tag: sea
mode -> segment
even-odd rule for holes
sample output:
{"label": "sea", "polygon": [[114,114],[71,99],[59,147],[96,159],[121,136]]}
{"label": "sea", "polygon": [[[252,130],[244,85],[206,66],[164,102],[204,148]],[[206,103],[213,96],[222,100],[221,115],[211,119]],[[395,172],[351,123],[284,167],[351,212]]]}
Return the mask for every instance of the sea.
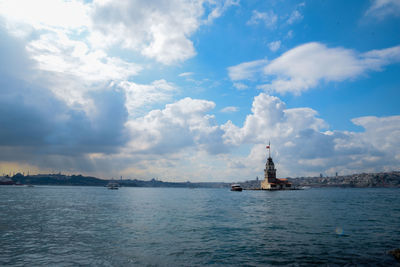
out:
{"label": "sea", "polygon": [[314,188],[307,190],[285,191],[254,191],[232,192],[228,189],[146,188],[123,188],[112,190],[102,187],[53,186],[0,186],[0,266],[202,266],[206,265],[247,266],[400,266],[389,251],[400,247],[400,189],[380,188]]}

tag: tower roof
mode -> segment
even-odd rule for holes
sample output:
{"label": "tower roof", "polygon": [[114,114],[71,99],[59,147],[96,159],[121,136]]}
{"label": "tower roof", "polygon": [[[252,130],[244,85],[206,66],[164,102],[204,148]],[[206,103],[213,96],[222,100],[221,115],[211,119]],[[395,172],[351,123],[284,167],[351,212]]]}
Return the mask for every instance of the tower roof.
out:
{"label": "tower roof", "polygon": [[272,157],[268,157],[266,164],[266,166],[272,165],[273,167],[274,165],[274,163]]}

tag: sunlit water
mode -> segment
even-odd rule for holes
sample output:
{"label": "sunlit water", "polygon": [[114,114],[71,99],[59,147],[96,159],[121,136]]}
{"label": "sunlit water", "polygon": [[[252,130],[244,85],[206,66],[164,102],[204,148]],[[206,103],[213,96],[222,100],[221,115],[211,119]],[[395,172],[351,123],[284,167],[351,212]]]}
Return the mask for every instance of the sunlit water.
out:
{"label": "sunlit water", "polygon": [[256,266],[275,265],[319,265],[323,264],[354,265],[399,265],[387,252],[400,246],[400,189],[315,189],[299,191],[281,191],[277,192],[255,191],[231,192],[227,189],[122,188],[118,190],[110,190],[100,187],[63,187],[59,186],[37,187],[0,186],[0,265],[26,265],[30,266],[49,265],[65,266],[71,265],[118,266],[143,265],[161,266],[240,265]]}

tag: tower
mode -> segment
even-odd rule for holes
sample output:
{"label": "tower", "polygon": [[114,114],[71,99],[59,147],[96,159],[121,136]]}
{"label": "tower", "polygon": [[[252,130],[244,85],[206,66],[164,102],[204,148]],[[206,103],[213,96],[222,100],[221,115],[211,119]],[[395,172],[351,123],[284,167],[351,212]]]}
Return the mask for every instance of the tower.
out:
{"label": "tower", "polygon": [[264,169],[265,179],[268,183],[275,183],[276,181],[276,170],[274,166],[274,163],[271,157],[269,156],[266,163],[266,168]]}
{"label": "tower", "polygon": [[271,183],[275,183],[276,181],[276,170],[274,166],[274,163],[271,157],[270,148],[270,141],[267,147],[266,145],[266,150],[267,148],[269,152],[268,154],[268,158],[266,163],[266,167],[264,170],[264,178],[266,182]]}
{"label": "tower", "polygon": [[264,171],[264,181],[261,182],[261,189],[264,190],[284,190],[289,189],[291,188],[291,184],[286,180],[288,179],[277,179],[276,176],[276,171],[274,163],[271,156],[270,149],[270,142],[266,147],[269,151],[267,160]]}

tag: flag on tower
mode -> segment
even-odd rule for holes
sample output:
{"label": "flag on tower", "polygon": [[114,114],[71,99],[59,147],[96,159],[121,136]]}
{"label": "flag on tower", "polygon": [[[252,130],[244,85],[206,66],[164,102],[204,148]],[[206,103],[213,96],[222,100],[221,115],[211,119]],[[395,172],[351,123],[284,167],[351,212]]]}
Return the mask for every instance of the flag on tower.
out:
{"label": "flag on tower", "polygon": [[268,145],[267,144],[266,149],[270,149],[270,145]]}

